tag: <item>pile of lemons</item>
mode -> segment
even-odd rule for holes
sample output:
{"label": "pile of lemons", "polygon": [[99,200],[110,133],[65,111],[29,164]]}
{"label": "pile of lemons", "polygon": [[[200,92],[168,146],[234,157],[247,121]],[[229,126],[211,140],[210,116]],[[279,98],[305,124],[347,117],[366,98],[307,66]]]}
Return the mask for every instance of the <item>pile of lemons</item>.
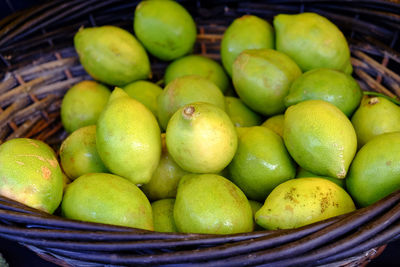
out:
{"label": "pile of lemons", "polygon": [[[352,211],[371,204],[400,188],[400,107],[384,96],[364,96],[357,82],[352,76],[349,46],[342,32],[326,18],[314,13],[275,16],[272,24],[254,15],[245,15],[234,20],[225,31],[221,43],[221,63],[201,55],[190,54],[196,41],[196,23],[184,7],[173,1],[152,0],[139,3],[134,14],[133,33],[114,26],[83,28],[75,35],[74,42],[81,64],[94,80],[80,82],[68,90],[62,102],[61,119],[65,129],[70,134],[61,145],[58,159],[54,150],[41,141],[24,138],[10,140],[0,145],[0,194],[41,210],[77,220],[105,223],[168,232],[231,234],[263,229],[295,228]],[[148,53],[159,60],[169,61],[164,78],[165,88],[151,82],[151,66]]]}

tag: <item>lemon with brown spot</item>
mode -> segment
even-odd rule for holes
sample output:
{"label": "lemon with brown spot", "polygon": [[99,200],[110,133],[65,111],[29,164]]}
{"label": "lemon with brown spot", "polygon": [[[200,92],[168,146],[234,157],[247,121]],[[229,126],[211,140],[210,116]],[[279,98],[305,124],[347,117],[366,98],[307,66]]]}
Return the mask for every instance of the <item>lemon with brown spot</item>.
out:
{"label": "lemon with brown spot", "polygon": [[55,153],[48,145],[41,141],[27,138],[18,138],[7,141],[0,146],[0,195],[10,198],[31,207],[36,208],[49,213],[53,213],[60,203],[62,198],[63,190],[63,175],[56,158]]}
{"label": "lemon with brown spot", "polygon": [[330,181],[322,178],[300,178],[298,179],[293,179],[281,184],[275,188],[267,198],[262,208],[256,213],[255,217],[257,224],[268,230],[297,228],[306,225],[319,221],[350,212],[355,210],[355,206],[353,201],[349,194],[341,187]]}

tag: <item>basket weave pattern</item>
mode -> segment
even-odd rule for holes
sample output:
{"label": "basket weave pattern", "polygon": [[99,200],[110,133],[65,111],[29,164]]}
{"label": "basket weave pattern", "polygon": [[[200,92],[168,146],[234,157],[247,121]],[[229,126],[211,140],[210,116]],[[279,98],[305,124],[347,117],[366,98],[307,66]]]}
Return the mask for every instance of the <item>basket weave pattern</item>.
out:
{"label": "basket weave pattern", "polygon": [[[0,237],[20,242],[46,259],[63,266],[96,266],[100,264],[133,265],[193,264],[214,266],[259,265],[292,266],[296,264],[318,265],[331,263],[349,265],[367,261],[378,252],[375,248],[400,238],[400,192],[396,192],[383,200],[367,208],[294,230],[265,231],[225,236],[150,232],[143,230],[67,220],[54,215],[49,215],[0,196]],[[57,149],[67,135],[62,126],[59,114],[62,97],[73,84],[90,78],[80,64],[72,43],[73,36],[81,26],[87,27],[111,24],[122,27],[132,32],[132,18],[137,1],[115,1],[75,0],[71,1],[50,1],[40,6],[14,14],[0,21],[0,66],[1,70],[0,97],[0,143],[13,138],[28,137],[42,140]],[[316,12],[327,17],[340,27],[349,40],[355,76],[363,90],[379,92],[393,98],[400,98],[400,53],[398,37],[400,28],[400,4],[395,1],[335,1],[333,5],[328,1],[265,1],[261,2],[219,1],[211,5],[200,1],[180,1],[192,14],[198,26],[198,36],[194,52],[219,60],[219,45],[224,31],[234,18],[250,13],[271,21],[274,15],[282,13]],[[167,63],[151,58],[153,75],[152,80],[156,82],[161,80]]]}

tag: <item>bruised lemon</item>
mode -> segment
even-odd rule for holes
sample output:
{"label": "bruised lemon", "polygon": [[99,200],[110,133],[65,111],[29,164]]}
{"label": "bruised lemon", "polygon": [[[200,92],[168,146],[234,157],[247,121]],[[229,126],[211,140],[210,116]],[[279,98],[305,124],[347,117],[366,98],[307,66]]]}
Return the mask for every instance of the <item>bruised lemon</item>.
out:
{"label": "bruised lemon", "polygon": [[299,178],[290,180],[281,184],[275,188],[267,198],[262,208],[258,210],[255,216],[257,224],[268,230],[297,228],[306,225],[319,221],[350,212],[355,210],[355,206],[353,200],[343,188],[328,180],[320,178]]}
{"label": "bruised lemon", "polygon": [[27,138],[16,138],[5,142],[0,147],[0,195],[4,196],[34,208],[39,209],[48,213],[53,213],[59,205],[61,201],[63,193],[63,175],[54,151],[48,145],[41,141]]}

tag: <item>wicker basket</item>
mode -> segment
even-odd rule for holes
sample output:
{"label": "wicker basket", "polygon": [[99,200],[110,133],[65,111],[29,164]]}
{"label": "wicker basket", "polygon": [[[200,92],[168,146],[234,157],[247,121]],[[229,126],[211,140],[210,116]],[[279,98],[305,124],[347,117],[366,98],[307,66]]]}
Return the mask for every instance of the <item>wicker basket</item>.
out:
{"label": "wicker basket", "polygon": [[[226,236],[151,232],[137,229],[68,220],[54,215],[49,215],[0,196],[0,237],[19,242],[47,260],[63,266],[134,265],[200,265],[217,266],[260,265],[271,266],[316,265],[358,265],[366,262],[377,253],[377,249],[400,237],[400,190],[369,207],[344,215],[293,230],[264,231]],[[132,18],[137,2],[120,0],[109,1],[84,0],[50,1],[42,5],[12,15],[0,21],[0,65],[1,69],[0,98],[0,142],[19,137],[28,137],[43,140],[57,149],[66,134],[59,119],[59,110],[62,97],[70,86],[89,77],[80,65],[72,43],[72,37],[82,25],[89,27],[111,24],[125,28],[132,32]],[[327,17],[342,29],[349,41],[353,57],[354,75],[364,90],[382,93],[395,99],[400,95],[400,63],[399,43],[400,17],[400,3],[396,1],[370,0],[358,1],[303,1],[262,1],[255,2],[233,1],[216,1],[212,4],[202,1],[179,1],[191,12],[198,26],[198,37],[194,51],[215,59],[219,59],[219,44],[224,31],[234,18],[250,13],[272,21],[273,16],[280,13],[316,12]],[[160,81],[167,63],[152,58],[153,81]]]}

